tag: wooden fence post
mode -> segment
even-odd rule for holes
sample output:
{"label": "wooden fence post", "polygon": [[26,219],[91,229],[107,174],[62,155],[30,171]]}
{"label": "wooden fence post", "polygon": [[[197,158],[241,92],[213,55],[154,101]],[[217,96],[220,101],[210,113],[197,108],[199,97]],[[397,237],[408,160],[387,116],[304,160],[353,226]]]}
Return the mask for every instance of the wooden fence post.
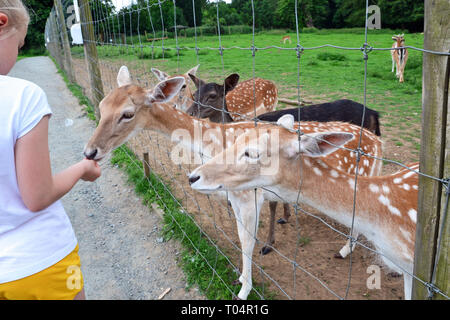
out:
{"label": "wooden fence post", "polygon": [[54,2],[56,17],[58,20],[60,36],[64,53],[64,65],[65,66],[61,65],[65,71],[70,81],[71,82],[75,82],[75,79],[72,66],[72,59],[71,52],[65,19],[64,14],[63,8],[61,0],[54,0]]}
{"label": "wooden fence post", "polygon": [[81,27],[84,46],[84,53],[89,75],[93,102],[95,107],[95,113],[98,120],[100,115],[98,106],[104,95],[102,79],[98,60],[98,56],[94,32],[92,14],[88,0],[78,0],[80,15]]}
{"label": "wooden fence post", "polygon": [[60,40],[61,38],[59,35],[58,30],[58,26],[56,20],[56,12],[52,11],[50,15],[50,21],[52,36],[51,48],[51,52],[53,56],[61,69],[62,68],[64,67],[63,62],[61,51],[62,51]]}
{"label": "wooden fence post", "polygon": [[[420,172],[439,178],[448,178],[450,174],[449,161],[449,133],[447,129],[448,121],[448,84],[448,56],[423,53],[423,84],[422,107],[422,127],[420,165]],[[449,218],[443,221],[444,212],[445,190],[441,182],[419,175],[419,197],[416,234],[414,266],[414,274],[425,282],[432,283],[448,296],[449,282],[448,252],[449,244]],[[446,0],[439,1],[425,1],[424,49],[443,52],[448,52],[450,47],[450,40],[448,33],[450,22],[447,15],[450,10],[450,2]],[[429,299],[428,288],[414,279],[412,297],[414,299]],[[438,246],[439,230],[442,230],[440,250]],[[441,295],[435,294],[432,298],[439,298]],[[438,261],[434,261],[437,256]]]}
{"label": "wooden fence post", "polygon": [[148,152],[144,152],[146,153],[143,153],[143,163],[145,176],[148,178],[150,177],[150,171],[149,160],[149,156]]}

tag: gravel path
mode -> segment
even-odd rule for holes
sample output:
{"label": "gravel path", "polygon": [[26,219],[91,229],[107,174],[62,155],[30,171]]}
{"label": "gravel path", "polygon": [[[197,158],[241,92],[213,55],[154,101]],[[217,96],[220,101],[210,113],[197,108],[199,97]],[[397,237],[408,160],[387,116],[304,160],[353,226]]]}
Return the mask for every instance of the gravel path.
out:
{"label": "gravel path", "polygon": [[[162,227],[161,218],[142,204],[126,181],[125,175],[110,163],[109,158],[101,162],[102,176],[94,183],[81,181],[61,200],[70,218],[79,242],[86,295],[88,299],[157,299],[166,289],[172,288],[163,299],[204,299],[196,287],[186,292],[186,283],[183,273],[176,263],[180,249],[180,244],[174,241],[162,242],[160,231]],[[9,75],[29,80],[39,85],[46,93],[54,114],[50,120],[49,137],[50,152],[53,172],[58,172],[82,159],[82,151],[95,128],[94,123],[87,118],[76,98],[72,96],[51,60],[47,57],[36,57],[20,60]]]}

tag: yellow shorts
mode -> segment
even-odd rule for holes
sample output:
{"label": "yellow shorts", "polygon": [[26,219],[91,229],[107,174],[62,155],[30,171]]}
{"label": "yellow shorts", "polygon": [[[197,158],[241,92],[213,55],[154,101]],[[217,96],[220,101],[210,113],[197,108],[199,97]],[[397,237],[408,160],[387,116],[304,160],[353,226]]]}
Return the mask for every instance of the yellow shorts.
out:
{"label": "yellow shorts", "polygon": [[0,284],[0,300],[72,300],[83,287],[83,279],[80,266],[80,258],[78,254],[78,244],[73,251],[63,259],[50,267],[30,276],[10,282]]}

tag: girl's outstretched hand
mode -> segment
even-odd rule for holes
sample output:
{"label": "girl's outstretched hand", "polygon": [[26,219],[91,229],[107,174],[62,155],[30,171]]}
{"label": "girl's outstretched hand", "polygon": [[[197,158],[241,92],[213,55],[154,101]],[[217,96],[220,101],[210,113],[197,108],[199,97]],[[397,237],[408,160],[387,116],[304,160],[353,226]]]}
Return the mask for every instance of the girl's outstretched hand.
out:
{"label": "girl's outstretched hand", "polygon": [[94,181],[101,176],[101,169],[97,162],[93,160],[85,159],[81,161],[82,165],[83,163],[84,173],[81,177],[82,180],[87,181],[93,182]]}

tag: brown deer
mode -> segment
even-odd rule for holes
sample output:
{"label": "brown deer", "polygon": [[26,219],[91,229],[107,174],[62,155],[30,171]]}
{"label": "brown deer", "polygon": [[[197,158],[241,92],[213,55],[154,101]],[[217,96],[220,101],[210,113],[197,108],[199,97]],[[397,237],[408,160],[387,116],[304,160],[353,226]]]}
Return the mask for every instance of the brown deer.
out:
{"label": "brown deer", "polygon": [[[396,77],[399,78],[399,82],[404,82],[404,72],[406,64],[408,57],[408,52],[407,48],[397,49],[391,50],[392,68],[391,72],[394,72],[394,64],[396,69]],[[404,34],[399,35],[395,35],[391,38],[396,42],[393,43],[392,48],[397,48],[404,47],[405,43]]]}
{"label": "brown deer", "polygon": [[[274,126],[250,130],[237,138],[235,144],[192,172],[188,178],[192,188],[204,192],[215,190],[237,192],[251,188],[263,188],[276,194],[289,202],[296,203],[298,199],[317,209],[338,222],[348,227],[352,226],[355,185],[355,175],[335,166],[323,165],[323,159],[331,157],[344,145],[351,149],[350,143],[356,139],[352,132],[343,132],[342,128],[331,129],[323,127],[319,132],[302,135],[300,139],[295,129],[292,115],[285,115],[278,122],[279,126]],[[417,215],[418,183],[418,164],[412,164],[410,168],[401,170],[391,175],[373,177],[359,176],[356,185],[357,194],[355,206],[354,227],[373,243],[387,266],[404,275],[404,293],[406,299],[410,299],[411,295],[415,234]],[[245,228],[241,241],[246,255],[251,260],[255,237],[253,226],[258,224],[259,214],[254,212],[242,218],[241,228]],[[274,160],[279,163],[278,171],[266,175],[265,167]],[[243,270],[242,281],[251,283],[251,261],[247,265],[248,270]],[[225,166],[221,162],[223,158],[236,160]],[[277,143],[273,143],[274,136]]]}
{"label": "brown deer", "polygon": [[156,68],[151,68],[152,73],[154,74],[159,81],[163,81],[174,77],[181,76],[185,78],[185,83],[182,87],[178,94],[173,99],[170,103],[174,103],[177,108],[178,109],[186,112],[190,105],[193,100],[193,95],[190,87],[189,86],[190,78],[187,74],[191,74],[195,75],[198,69],[199,65],[197,65],[189,70],[185,73],[180,75],[170,76],[166,73]]}
{"label": "brown deer", "polygon": [[290,45],[292,43],[291,38],[289,35],[287,35],[285,36],[282,37],[282,40],[279,41],[282,42],[284,44],[286,44],[286,41],[289,41]]}
{"label": "brown deer", "polygon": [[[185,83],[185,79],[181,77],[176,77],[160,82],[152,89],[145,89],[132,83],[128,69],[124,65],[118,73],[117,80],[119,87],[111,91],[100,103],[100,111],[101,117],[98,126],[85,148],[84,153],[87,158],[99,161],[105,157],[110,151],[119,146],[140,130],[151,130],[165,135],[180,145],[184,145],[188,149],[201,156],[205,160],[209,160],[218,152],[232,145],[239,134],[256,127],[253,121],[233,122],[224,124],[211,122],[207,119],[196,119],[181,111],[174,109],[173,105],[166,103],[173,99]],[[281,201],[270,193],[259,191],[250,190],[234,193],[229,193],[229,198],[236,217],[246,216],[255,212],[255,204],[264,202],[264,198],[270,201]],[[302,130],[306,133],[312,133],[323,130],[341,130],[351,132],[358,138],[361,128],[352,124],[337,122],[322,123],[310,122],[301,123]],[[333,155],[322,159],[324,165],[337,167],[350,173],[355,171],[355,154],[346,150],[339,150]],[[381,157],[381,140],[374,134],[364,129],[362,137],[362,146],[364,151],[379,158]],[[370,157],[362,156],[363,164],[360,169],[360,174],[366,175],[379,172],[382,162]],[[239,298],[245,299],[252,287],[245,284],[239,294]],[[268,244],[274,243],[273,223],[269,235]],[[356,139],[348,144],[349,148],[357,148]],[[247,270],[249,261],[244,257],[245,266],[242,270]],[[263,127],[269,125],[261,122],[257,127]],[[179,132],[183,132],[186,139],[180,138]]]}
{"label": "brown deer", "polygon": [[272,111],[276,108],[278,101],[278,93],[275,84],[271,81],[259,78],[251,79],[238,83],[239,79],[239,74],[231,74],[224,80],[224,84],[220,85],[215,83],[207,83],[193,75],[190,76],[197,89],[194,94],[194,101],[188,111],[188,114],[200,118],[208,118],[214,122],[226,122],[248,120],[265,113]]}

